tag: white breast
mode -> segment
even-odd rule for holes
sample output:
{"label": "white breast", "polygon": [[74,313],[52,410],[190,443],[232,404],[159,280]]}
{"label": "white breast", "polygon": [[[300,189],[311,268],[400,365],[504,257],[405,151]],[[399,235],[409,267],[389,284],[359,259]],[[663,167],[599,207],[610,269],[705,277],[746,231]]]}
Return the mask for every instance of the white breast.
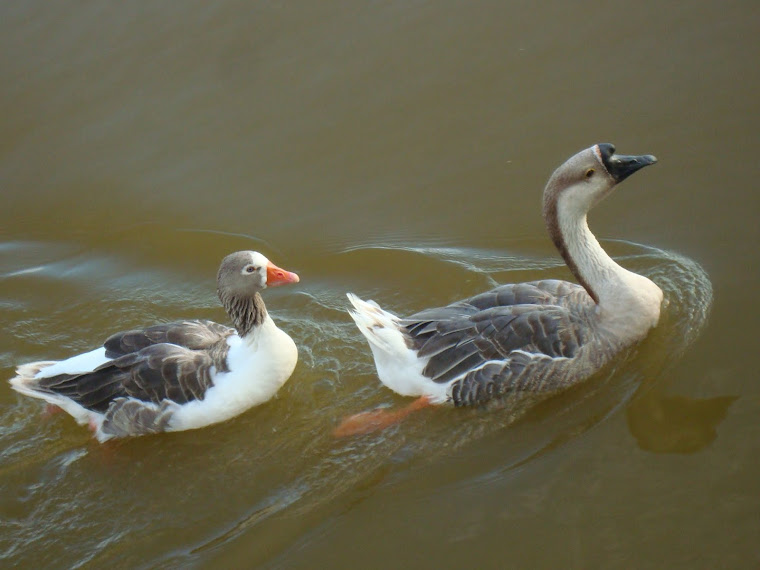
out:
{"label": "white breast", "polygon": [[227,358],[229,372],[220,372],[214,371],[212,375],[214,386],[207,391],[203,400],[197,400],[178,407],[170,423],[170,431],[198,428],[229,419],[245,411],[270,399],[287,380],[294,370],[298,357],[296,345],[288,335],[276,327],[273,321],[267,316],[266,321],[248,338],[242,339],[235,334],[227,339],[230,348]]}

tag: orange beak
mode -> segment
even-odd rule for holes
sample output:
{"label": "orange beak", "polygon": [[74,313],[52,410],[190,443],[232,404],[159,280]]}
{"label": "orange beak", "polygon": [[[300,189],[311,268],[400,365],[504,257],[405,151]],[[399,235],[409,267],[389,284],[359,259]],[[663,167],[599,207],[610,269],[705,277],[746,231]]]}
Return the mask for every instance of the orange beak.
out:
{"label": "orange beak", "polygon": [[300,280],[297,274],[284,270],[269,262],[267,266],[267,285],[269,287],[282,285],[290,283],[298,283]]}

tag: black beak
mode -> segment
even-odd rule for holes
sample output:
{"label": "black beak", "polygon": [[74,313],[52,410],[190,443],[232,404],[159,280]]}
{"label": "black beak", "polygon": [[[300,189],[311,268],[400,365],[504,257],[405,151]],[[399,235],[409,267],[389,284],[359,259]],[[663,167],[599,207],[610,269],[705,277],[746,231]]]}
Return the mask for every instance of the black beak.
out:
{"label": "black beak", "polygon": [[650,155],[643,155],[637,156],[621,155],[615,154],[615,149],[614,145],[607,143],[602,143],[597,145],[601,154],[603,164],[616,183],[619,183],[632,174],[644,167],[653,164],[657,162],[656,156]]}

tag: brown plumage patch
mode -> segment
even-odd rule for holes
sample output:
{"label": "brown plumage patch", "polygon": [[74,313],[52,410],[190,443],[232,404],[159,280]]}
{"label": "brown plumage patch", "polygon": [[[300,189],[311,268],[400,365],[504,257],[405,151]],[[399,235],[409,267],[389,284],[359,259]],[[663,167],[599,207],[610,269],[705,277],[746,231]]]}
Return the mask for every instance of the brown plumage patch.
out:
{"label": "brown plumage patch", "polygon": [[584,332],[583,313],[594,308],[593,301],[579,285],[556,280],[545,280],[535,282],[505,285],[444,307],[425,310],[401,321],[408,339],[421,358],[430,358],[422,373],[436,382],[444,383],[456,380],[452,387],[452,399],[456,405],[471,405],[483,402],[512,389],[538,389],[543,391],[556,388],[561,378],[534,372],[533,365],[540,362],[543,369],[551,369],[554,359],[575,358],[587,340]]}
{"label": "brown plumage patch", "polygon": [[70,375],[66,374],[39,379],[38,389],[66,396],[89,410],[105,414],[116,399],[127,398],[158,404],[165,399],[180,404],[203,399],[207,390],[212,387],[211,370],[227,371],[226,357],[229,349],[227,339],[235,330],[209,321],[183,321],[115,334],[105,342],[107,354],[114,359],[88,374]]}

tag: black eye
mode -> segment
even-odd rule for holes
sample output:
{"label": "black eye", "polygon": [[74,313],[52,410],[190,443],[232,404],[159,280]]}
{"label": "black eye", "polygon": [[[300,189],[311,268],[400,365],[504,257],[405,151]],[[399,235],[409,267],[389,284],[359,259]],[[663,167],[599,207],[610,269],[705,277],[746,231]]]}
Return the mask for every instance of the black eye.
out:
{"label": "black eye", "polygon": [[251,273],[255,272],[260,268],[250,265],[248,266],[247,266],[245,270],[247,273]]}
{"label": "black eye", "polygon": [[587,179],[592,177],[595,172],[595,171],[592,167],[585,172],[585,176]]}

